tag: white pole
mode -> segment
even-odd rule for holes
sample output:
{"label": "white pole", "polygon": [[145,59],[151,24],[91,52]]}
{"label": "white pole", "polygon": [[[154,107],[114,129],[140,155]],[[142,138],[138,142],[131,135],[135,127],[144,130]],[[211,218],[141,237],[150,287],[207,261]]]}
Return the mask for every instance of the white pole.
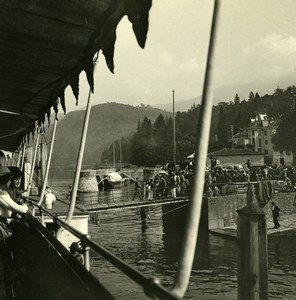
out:
{"label": "white pole", "polygon": [[80,144],[80,147],[78,155],[76,167],[75,174],[72,186],[72,191],[69,209],[65,222],[70,223],[73,216],[74,211],[76,202],[77,192],[79,181],[81,169],[83,158],[86,141],[88,127],[90,115],[91,107],[91,89],[89,89],[88,99],[84,122],[83,127]]}
{"label": "white pole", "polygon": [[184,238],[182,245],[180,259],[174,286],[172,292],[182,299],[188,286],[190,275],[192,270],[192,266],[195,253],[200,220],[202,204],[204,183],[208,146],[210,131],[213,99],[211,71],[212,69],[212,60],[214,53],[214,47],[216,31],[216,26],[219,7],[219,0],[215,0],[214,5],[213,16],[209,46],[207,59],[207,63],[201,103],[201,111],[197,135],[198,138],[195,151],[196,155],[195,160],[194,181],[192,198],[189,203],[187,221],[185,229]]}
{"label": "white pole", "polygon": [[37,134],[34,147],[34,151],[33,158],[31,166],[29,181],[27,189],[28,196],[30,195],[30,191],[32,186],[32,184],[34,173],[35,166],[37,154],[38,150],[40,134],[40,128],[37,128]]}
{"label": "white pole", "polygon": [[22,172],[24,169],[24,165],[25,151],[26,147],[25,143],[23,143],[22,154],[21,163],[20,168]]}
{"label": "white pole", "polygon": [[55,116],[54,122],[52,134],[51,139],[50,149],[49,150],[47,162],[46,169],[43,182],[42,189],[40,197],[38,204],[39,206],[42,204],[45,193],[45,191],[47,184],[49,172],[51,160],[55,138],[57,123],[57,119]]}

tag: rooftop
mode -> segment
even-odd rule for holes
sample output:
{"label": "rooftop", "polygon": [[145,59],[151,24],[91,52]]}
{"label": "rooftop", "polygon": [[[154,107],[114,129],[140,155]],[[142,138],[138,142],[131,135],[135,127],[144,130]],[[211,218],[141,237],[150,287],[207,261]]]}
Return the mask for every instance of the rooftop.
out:
{"label": "rooftop", "polygon": [[232,148],[224,148],[217,151],[210,153],[209,154],[209,155],[218,156],[230,156],[247,155],[260,155],[262,156],[263,154],[256,152],[253,150],[248,149]]}

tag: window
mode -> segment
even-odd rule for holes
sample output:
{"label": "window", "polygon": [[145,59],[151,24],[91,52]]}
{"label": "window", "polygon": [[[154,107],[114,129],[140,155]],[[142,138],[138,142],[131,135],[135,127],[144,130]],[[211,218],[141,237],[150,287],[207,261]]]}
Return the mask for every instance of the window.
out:
{"label": "window", "polygon": [[268,140],[265,140],[265,145],[268,145]]}
{"label": "window", "polygon": [[262,143],[261,138],[258,139],[259,145],[259,147],[262,147]]}
{"label": "window", "polygon": [[267,155],[268,154],[268,150],[266,148],[265,150],[265,154]]}
{"label": "window", "polygon": [[267,135],[267,131],[265,129],[264,133],[266,137]]}
{"label": "window", "polygon": [[253,137],[252,139],[252,143],[254,146],[255,142],[255,139]]}
{"label": "window", "polygon": [[280,164],[283,165],[284,165],[284,158],[280,158]]}
{"label": "window", "polygon": [[255,134],[254,130],[252,130],[252,136],[256,135]]}

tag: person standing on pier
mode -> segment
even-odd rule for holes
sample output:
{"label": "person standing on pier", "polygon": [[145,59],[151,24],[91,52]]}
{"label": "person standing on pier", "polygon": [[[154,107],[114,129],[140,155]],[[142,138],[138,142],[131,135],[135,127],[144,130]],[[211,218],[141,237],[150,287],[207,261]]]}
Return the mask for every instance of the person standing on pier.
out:
{"label": "person standing on pier", "polygon": [[140,188],[141,186],[138,178],[138,176],[134,182],[135,184],[135,189],[134,194],[132,200],[134,200],[136,196],[139,196],[141,198]]}
{"label": "person standing on pier", "polygon": [[271,202],[272,206],[272,212],[274,225],[273,229],[281,227],[280,226],[280,225],[278,221],[280,209],[275,203],[276,202]]}

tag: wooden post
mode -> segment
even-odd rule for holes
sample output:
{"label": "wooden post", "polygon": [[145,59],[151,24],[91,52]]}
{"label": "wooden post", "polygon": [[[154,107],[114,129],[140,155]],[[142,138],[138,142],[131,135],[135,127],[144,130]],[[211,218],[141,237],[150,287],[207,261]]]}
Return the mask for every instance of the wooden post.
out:
{"label": "wooden post", "polygon": [[238,229],[237,234],[239,245],[238,270],[238,300],[268,300],[268,276],[267,272],[268,268],[267,241],[267,232],[265,215],[263,210],[253,203],[255,198],[253,184],[249,184],[247,194],[247,205],[243,208],[237,211],[238,213]]}

